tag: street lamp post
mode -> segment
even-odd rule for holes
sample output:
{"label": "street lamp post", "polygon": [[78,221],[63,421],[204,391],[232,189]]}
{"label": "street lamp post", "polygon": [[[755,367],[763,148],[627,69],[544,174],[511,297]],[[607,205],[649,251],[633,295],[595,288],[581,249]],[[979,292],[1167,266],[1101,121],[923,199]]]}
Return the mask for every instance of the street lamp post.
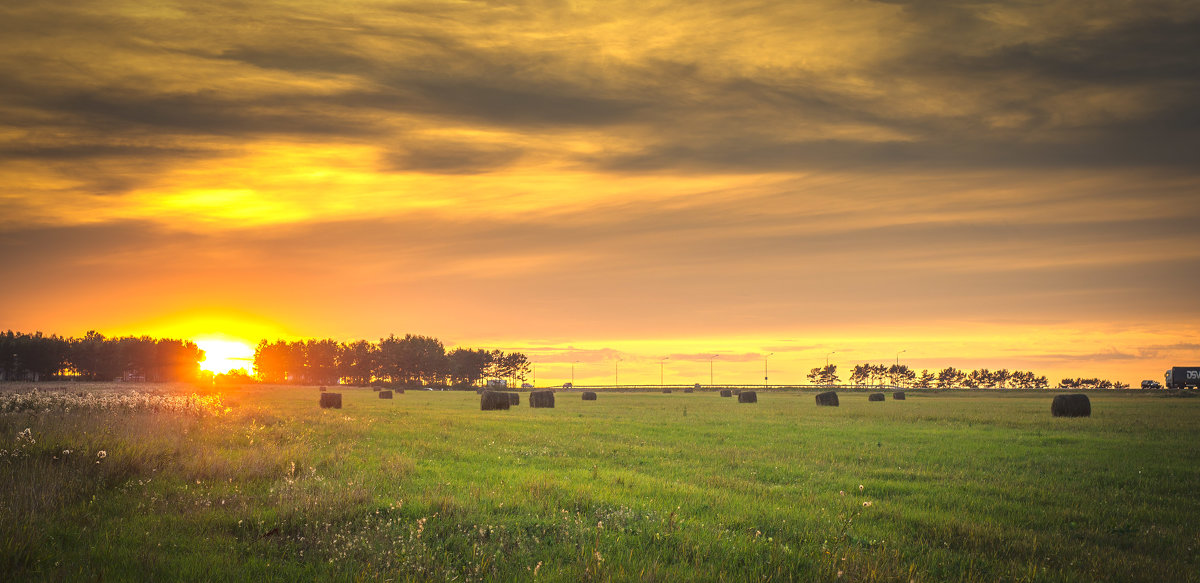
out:
{"label": "street lamp post", "polygon": [[826,356],[826,367],[830,366],[829,365],[829,358],[831,355],[836,353],[836,351],[831,351],[833,352],[829,352]]}
{"label": "street lamp post", "polygon": [[768,379],[769,381],[768,366],[768,361],[769,357],[775,353],[770,353],[764,357],[764,388],[767,388],[769,386]]}
{"label": "street lamp post", "polygon": [[669,360],[669,357],[665,357],[660,360],[660,387],[665,385],[664,378],[665,378],[664,374],[665,360]]}
{"label": "street lamp post", "polygon": [[720,355],[711,355],[710,358],[710,387],[714,385],[713,376],[713,360]]}
{"label": "street lamp post", "polygon": [[614,386],[619,386],[619,362],[623,359],[617,358],[614,363]]}
{"label": "street lamp post", "polygon": [[581,361],[573,361],[571,367],[571,382],[572,388],[574,387],[575,379],[575,364]]}
{"label": "street lamp post", "polygon": [[905,350],[898,351],[896,355],[896,359],[895,363],[897,367],[898,365],[899,355],[902,353],[906,352],[906,348]]}

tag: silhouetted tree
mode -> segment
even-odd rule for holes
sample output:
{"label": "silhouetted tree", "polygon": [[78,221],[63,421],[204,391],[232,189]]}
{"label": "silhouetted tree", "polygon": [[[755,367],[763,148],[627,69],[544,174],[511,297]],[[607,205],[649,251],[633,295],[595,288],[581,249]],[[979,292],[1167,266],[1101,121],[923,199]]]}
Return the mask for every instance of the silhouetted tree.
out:
{"label": "silhouetted tree", "polygon": [[369,383],[378,365],[378,347],[365,340],[361,340],[347,344],[342,344],[339,349],[337,364],[339,376],[348,380],[351,384],[364,385]]}

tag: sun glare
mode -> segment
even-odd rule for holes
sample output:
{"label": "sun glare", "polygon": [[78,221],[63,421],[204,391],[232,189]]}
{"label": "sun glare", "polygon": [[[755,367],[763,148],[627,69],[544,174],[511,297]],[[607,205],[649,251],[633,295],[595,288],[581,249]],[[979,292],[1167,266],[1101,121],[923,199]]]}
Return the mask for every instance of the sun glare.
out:
{"label": "sun glare", "polygon": [[251,370],[254,356],[254,348],[241,341],[221,339],[203,339],[195,341],[196,345],[205,352],[205,360],[200,363],[201,369],[216,374],[220,374],[239,369]]}

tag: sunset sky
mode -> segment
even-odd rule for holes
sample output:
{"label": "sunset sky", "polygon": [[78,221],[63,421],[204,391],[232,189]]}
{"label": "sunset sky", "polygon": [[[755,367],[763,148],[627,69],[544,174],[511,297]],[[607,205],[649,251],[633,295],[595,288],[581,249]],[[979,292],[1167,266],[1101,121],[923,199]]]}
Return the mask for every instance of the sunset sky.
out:
{"label": "sunset sky", "polygon": [[845,377],[854,363],[902,361],[914,368],[1025,368],[1052,377],[1096,376],[1135,384],[1174,365],[1200,365],[1200,7],[1194,0],[997,2],[950,0],[687,1],[142,2],[61,0],[0,3],[0,329],[79,335],[86,331],[239,341],[309,337],[376,340],[391,333],[435,335],[449,345],[524,351],[535,363],[538,384],[577,382],[611,382],[619,361],[621,383],[658,383],[661,365],[667,383],[707,382],[711,354],[717,383],[761,382],[767,353],[772,383],[797,383],[829,353]]}

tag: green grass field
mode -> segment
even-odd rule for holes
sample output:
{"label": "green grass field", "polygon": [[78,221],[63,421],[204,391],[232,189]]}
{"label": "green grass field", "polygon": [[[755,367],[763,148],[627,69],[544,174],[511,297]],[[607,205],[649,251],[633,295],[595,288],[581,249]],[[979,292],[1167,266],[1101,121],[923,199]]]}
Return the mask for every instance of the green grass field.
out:
{"label": "green grass field", "polygon": [[[475,393],[410,391],[382,401],[370,389],[342,388],[344,409],[318,409],[315,387],[253,387],[223,392],[222,402],[126,403],[91,397],[39,405],[40,412],[4,410],[0,419],[0,568],[13,580],[676,581],[1200,581],[1200,400],[1111,393],[1093,394],[1091,418],[1052,418],[1048,410],[1052,393],[909,393],[909,400],[868,403],[866,393],[842,393],[840,408],[816,407],[811,393],[760,393],[757,405],[703,392],[601,394],[596,402],[582,402],[578,393],[559,393],[555,409],[530,409],[525,392],[513,410],[482,412]],[[130,388],[87,387],[101,396]]]}

